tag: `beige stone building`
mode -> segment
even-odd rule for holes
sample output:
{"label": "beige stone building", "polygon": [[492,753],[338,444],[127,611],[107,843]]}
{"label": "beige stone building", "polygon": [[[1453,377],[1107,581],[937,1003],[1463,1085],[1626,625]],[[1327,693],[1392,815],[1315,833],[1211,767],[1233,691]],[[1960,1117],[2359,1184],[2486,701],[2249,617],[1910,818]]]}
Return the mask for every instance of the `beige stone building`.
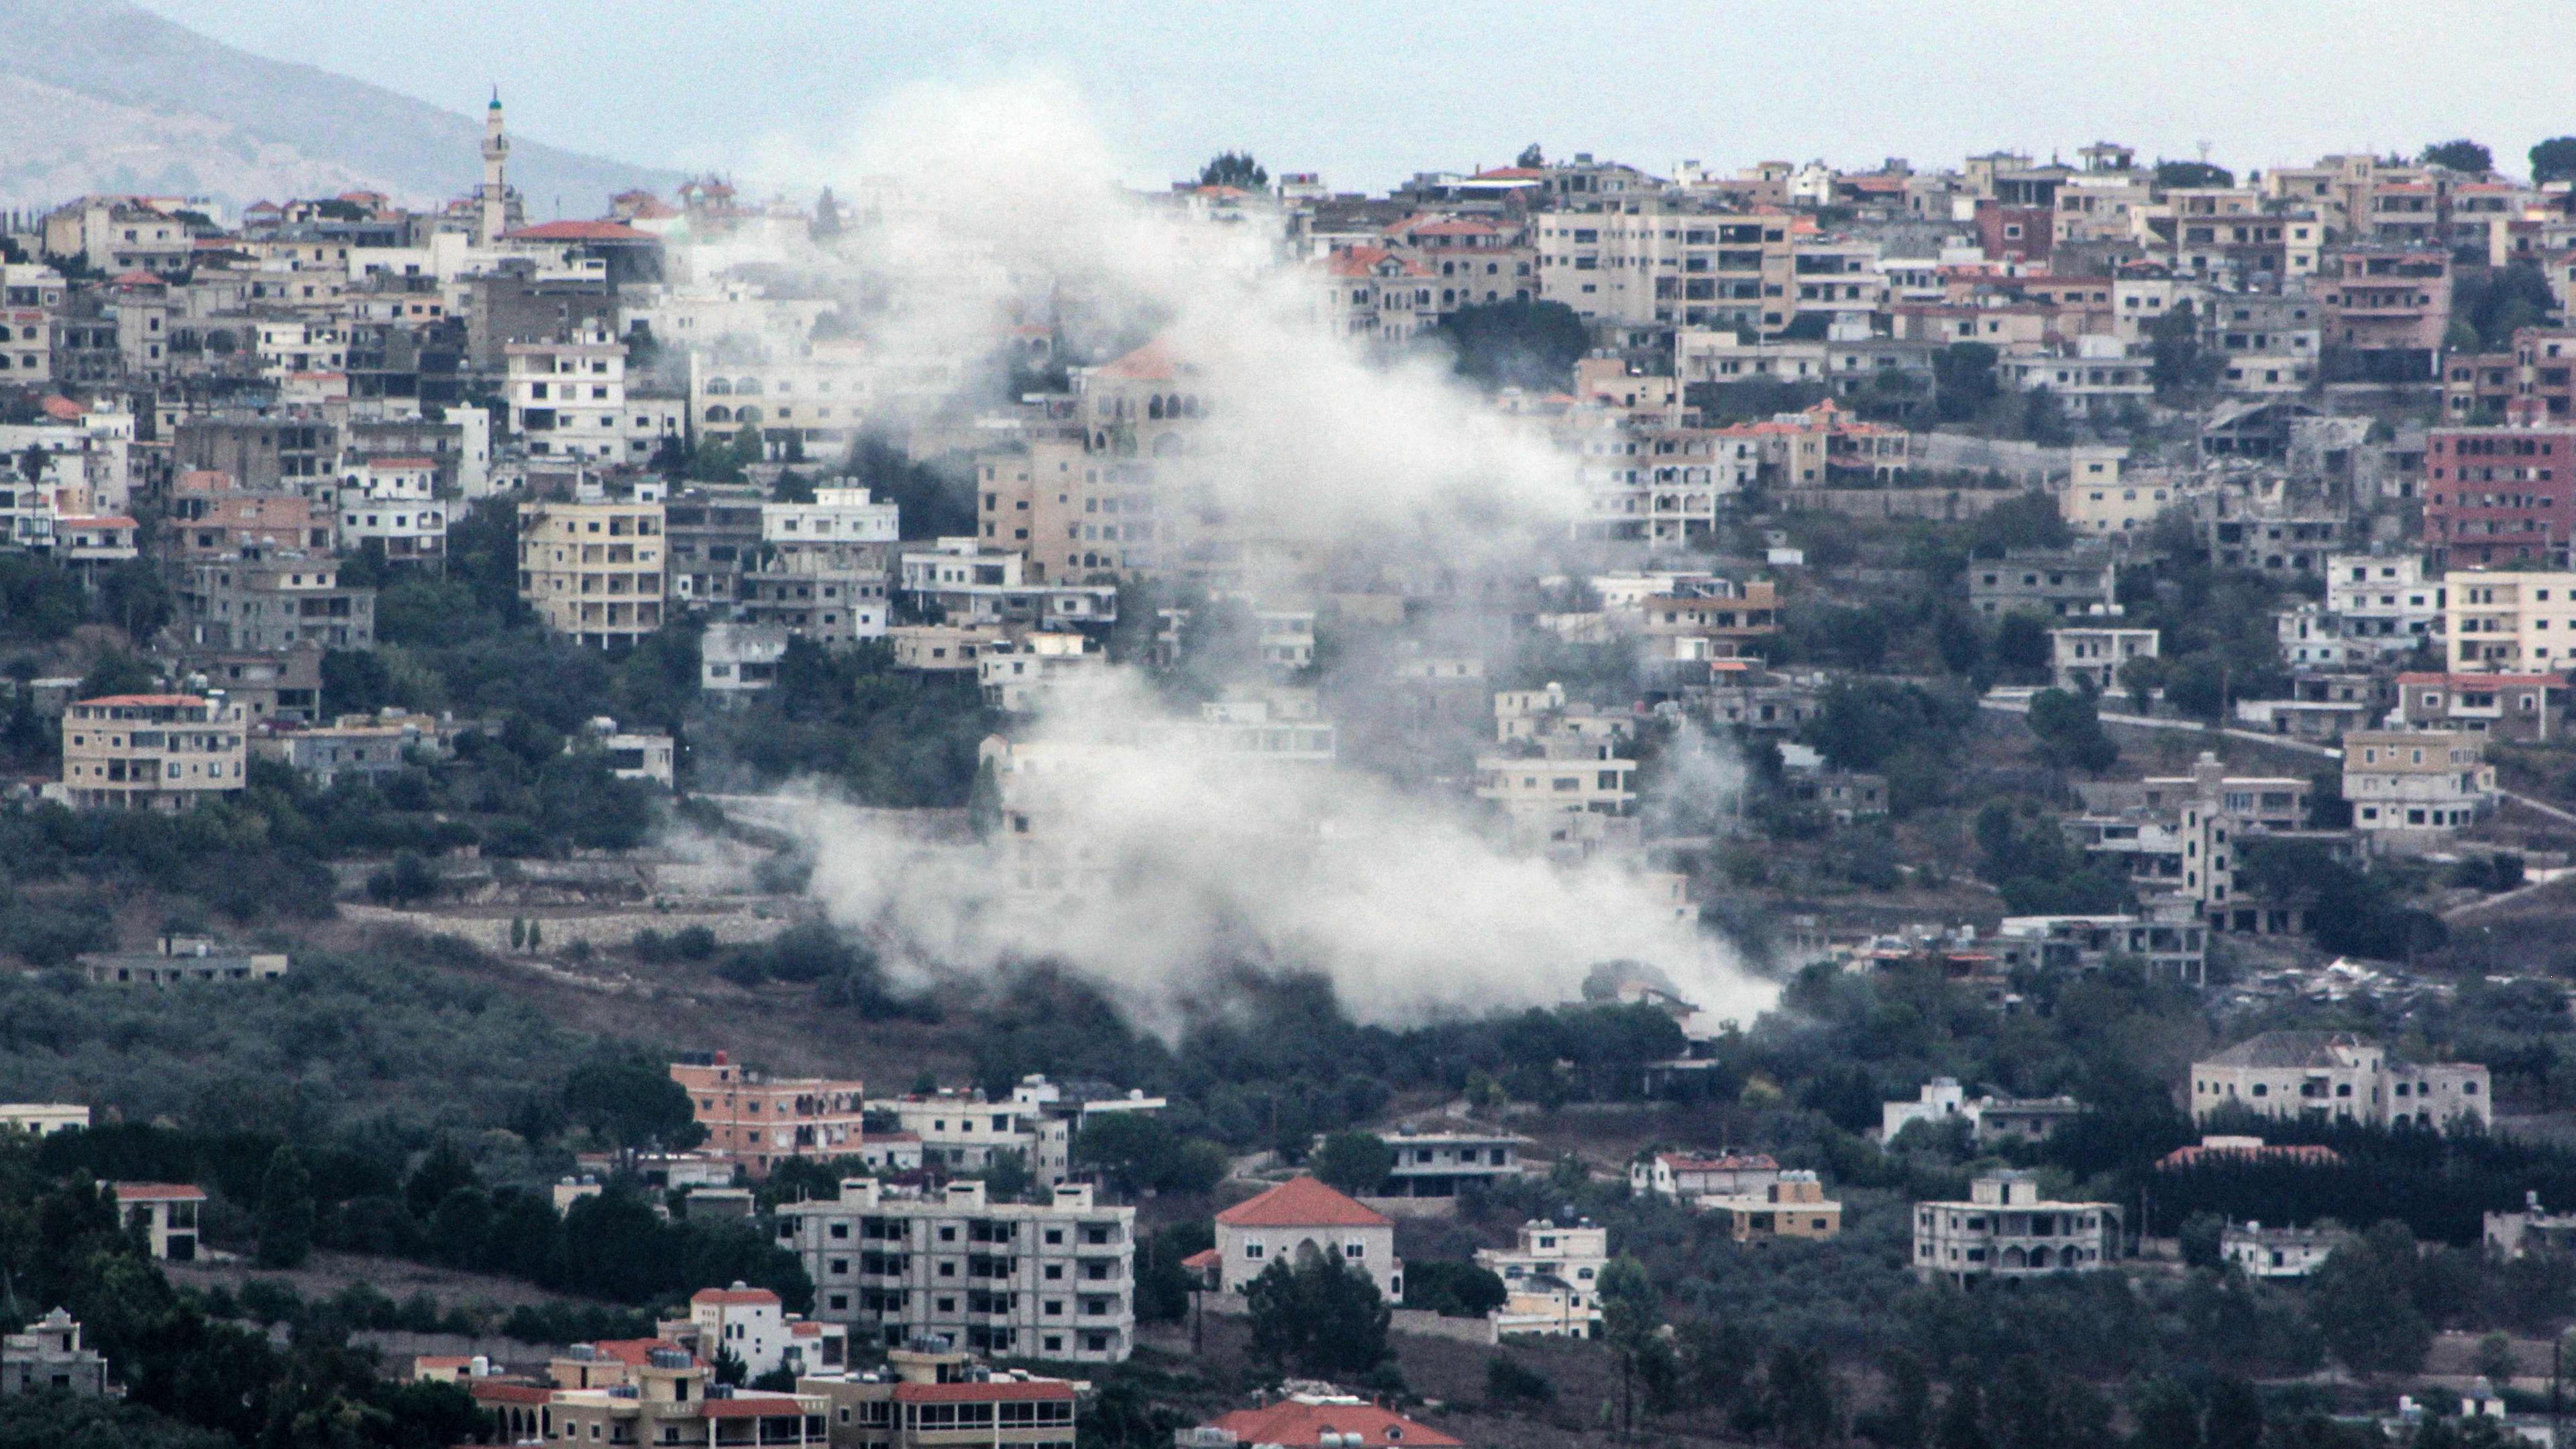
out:
{"label": "beige stone building", "polygon": [[550,629],[591,647],[622,648],[659,629],[664,621],[665,566],[664,509],[660,502],[580,502],[541,501],[520,504],[520,593]]}
{"label": "beige stone building", "polygon": [[2013,1170],[1975,1179],[1969,1200],[1920,1202],[1914,1206],[1913,1269],[1919,1278],[1948,1277],[1963,1285],[1982,1279],[2018,1279],[2062,1272],[2093,1272],[2106,1268],[2117,1253],[2119,1222],[2116,1209],[2107,1203],[2043,1201],[2034,1176]]}
{"label": "beige stone building", "polygon": [[2564,669],[2576,656],[2576,573],[2467,570],[2450,573],[2444,595],[2444,626],[2454,671],[2521,673]]}
{"label": "beige stone building", "polygon": [[220,695],[108,695],[71,704],[62,723],[63,774],[59,790],[74,808],[175,811],[245,787],[246,749],[242,711]]}
{"label": "beige stone building", "polygon": [[2347,732],[2343,740],[2343,793],[2352,810],[2352,823],[2357,830],[2382,832],[2451,831],[2475,823],[2493,809],[2497,800],[2496,768],[2485,761],[2485,737],[2461,731],[2374,730]]}
{"label": "beige stone building", "polygon": [[2492,1124],[2492,1093],[2488,1067],[2471,1063],[2411,1064],[2397,1059],[2372,1040],[2347,1033],[2303,1031],[2269,1031],[2192,1064],[2189,1099],[2195,1120],[2204,1121],[2227,1108],[2240,1107],[2266,1117],[2299,1120],[2336,1120],[2383,1126],[2399,1123],[2446,1129],[2455,1122],[2473,1122],[2482,1128]]}

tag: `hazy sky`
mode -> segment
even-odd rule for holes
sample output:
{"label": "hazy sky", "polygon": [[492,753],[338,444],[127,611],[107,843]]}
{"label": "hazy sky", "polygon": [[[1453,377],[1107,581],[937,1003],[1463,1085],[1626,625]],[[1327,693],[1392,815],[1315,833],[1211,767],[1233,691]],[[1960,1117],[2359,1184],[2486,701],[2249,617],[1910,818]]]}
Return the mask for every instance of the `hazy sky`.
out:
{"label": "hazy sky", "polygon": [[1769,157],[1863,165],[1896,154],[1927,165],[2006,145],[2045,154],[2109,137],[2164,156],[2210,155],[2240,171],[2348,148],[2407,149],[2461,134],[2484,141],[2515,172],[2534,139],[2576,132],[2576,9],[2565,0],[2453,0],[2444,6],[2369,0],[2029,0],[1674,0],[1667,3],[1422,4],[1383,0],[1306,3],[875,3],[871,0],[420,0],[397,8],[321,0],[140,0],[151,9],[240,47],[358,77],[463,111],[499,83],[516,132],[651,165],[750,168],[764,152],[829,144],[902,85],[1054,68],[1087,90],[1137,182],[1159,183],[1222,147],[1249,146],[1271,170],[1320,170],[1335,187],[1378,189],[1415,171],[1499,163],[1533,139],[1553,155],[1587,150],[1661,170],[1685,156],[1728,167]]}

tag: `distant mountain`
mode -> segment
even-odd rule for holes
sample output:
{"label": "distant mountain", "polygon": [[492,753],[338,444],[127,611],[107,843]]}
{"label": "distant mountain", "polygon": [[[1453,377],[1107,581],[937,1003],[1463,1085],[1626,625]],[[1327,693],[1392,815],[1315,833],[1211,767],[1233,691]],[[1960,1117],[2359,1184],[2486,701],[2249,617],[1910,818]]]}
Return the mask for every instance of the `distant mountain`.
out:
{"label": "distant mountain", "polygon": [[[0,207],[37,207],[100,191],[211,195],[233,212],[253,201],[372,188],[414,203],[434,203],[469,190],[480,178],[481,114],[460,115],[361,81],[240,51],[120,0],[0,0],[0,181]],[[612,193],[637,186],[666,190],[682,178],[667,172],[561,150],[514,134],[509,172],[533,219],[564,216],[598,216]]]}

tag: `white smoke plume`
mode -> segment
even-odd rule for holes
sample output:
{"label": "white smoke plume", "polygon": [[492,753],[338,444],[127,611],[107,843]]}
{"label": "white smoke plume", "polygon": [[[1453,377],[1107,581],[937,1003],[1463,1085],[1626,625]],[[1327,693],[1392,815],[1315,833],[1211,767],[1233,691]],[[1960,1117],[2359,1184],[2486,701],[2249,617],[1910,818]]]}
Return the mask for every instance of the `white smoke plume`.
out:
{"label": "white smoke plume", "polygon": [[[808,809],[816,893],[836,919],[886,942],[891,963],[934,973],[1057,959],[1093,977],[1150,1022],[1171,1023],[1176,1001],[1207,998],[1236,967],[1322,970],[1361,1019],[1404,1022],[1571,1000],[1599,962],[1636,961],[1658,968],[1713,1020],[1751,1020],[1776,994],[1678,910],[1667,880],[1605,864],[1564,868],[1505,852],[1449,801],[1405,794],[1345,764],[1250,767],[1239,757],[1196,750],[1169,737],[1170,709],[1124,668],[1102,687],[1063,694],[1017,748],[1062,768],[1009,782],[1014,805],[1031,805],[1033,839],[1066,852],[1031,860],[1007,823],[986,846],[932,846],[878,827],[866,813],[818,800]],[[780,157],[777,170],[825,181],[871,216],[847,251],[885,305],[864,326],[889,360],[975,353],[1042,297],[1110,307],[1164,340],[1210,403],[1192,479],[1264,531],[1325,551],[1396,546],[1429,565],[1538,575],[1581,502],[1572,461],[1425,360],[1387,364],[1318,325],[1318,272],[1271,263],[1267,247],[1143,204],[1119,187],[1116,165],[1067,87],[1027,77],[1003,86],[912,91],[878,113],[843,157]],[[1698,793],[1714,776],[1695,763],[1686,777]]]}

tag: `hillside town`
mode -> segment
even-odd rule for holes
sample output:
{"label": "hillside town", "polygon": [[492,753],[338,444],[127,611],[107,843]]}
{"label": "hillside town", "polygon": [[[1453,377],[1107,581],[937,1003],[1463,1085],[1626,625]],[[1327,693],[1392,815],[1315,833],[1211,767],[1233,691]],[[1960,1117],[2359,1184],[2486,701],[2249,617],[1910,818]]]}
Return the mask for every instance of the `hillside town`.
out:
{"label": "hillside town", "polygon": [[[2559,1443],[2565,1337],[2576,1323],[2576,740],[2576,136],[2503,158],[2469,139],[2240,171],[2115,143],[1847,166],[1521,153],[1357,191],[1229,149],[1165,188],[1065,199],[1024,177],[692,178],[567,217],[520,193],[500,93],[449,198],[85,194],[0,225],[0,1096],[0,1439],[162,1445],[1503,1446],[1623,1442],[2028,1449]],[[1047,246],[996,218],[1063,206]]]}

